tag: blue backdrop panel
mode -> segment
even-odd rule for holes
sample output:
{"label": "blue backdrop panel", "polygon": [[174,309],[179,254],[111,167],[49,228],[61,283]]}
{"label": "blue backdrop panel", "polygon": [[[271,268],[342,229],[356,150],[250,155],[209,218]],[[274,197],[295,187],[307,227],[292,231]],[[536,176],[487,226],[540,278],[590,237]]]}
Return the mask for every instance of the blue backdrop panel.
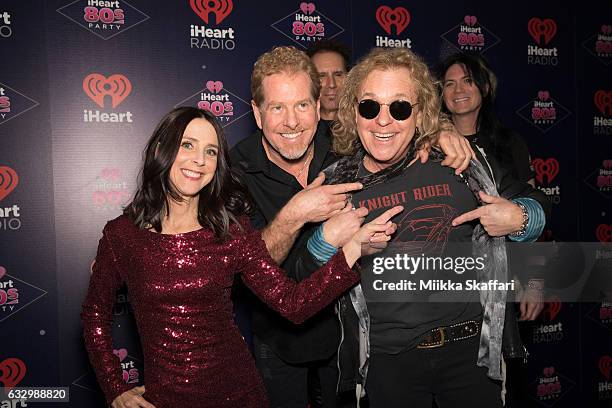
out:
{"label": "blue backdrop panel", "polygon": [[[175,106],[189,105],[211,110],[221,121],[232,145],[255,130],[250,101],[250,73],[257,56],[276,45],[291,45],[303,49],[323,38],[336,38],[350,47],[356,60],[375,45],[410,47],[433,66],[442,58],[459,50],[477,51],[487,56],[499,78],[498,113],[505,125],[520,132],[530,149],[538,186],[552,199],[554,212],[546,236],[568,241],[612,241],[612,14],[611,2],[589,0],[570,7],[551,1],[497,4],[481,0],[447,3],[407,1],[217,1],[225,7],[214,12],[206,0],[149,1],[139,0],[100,2],[93,0],[4,0],[0,5],[0,227],[0,385],[69,385],[72,401],[64,406],[83,407],[105,406],[83,347],[79,314],[104,222],[119,215],[134,193],[144,145],[160,117]],[[541,319],[521,327],[531,356],[527,371],[528,405],[539,407],[608,406],[612,397],[611,304],[561,304],[551,298]],[[114,351],[127,383],[144,383],[141,352],[126,290],[119,292],[115,308]]]}

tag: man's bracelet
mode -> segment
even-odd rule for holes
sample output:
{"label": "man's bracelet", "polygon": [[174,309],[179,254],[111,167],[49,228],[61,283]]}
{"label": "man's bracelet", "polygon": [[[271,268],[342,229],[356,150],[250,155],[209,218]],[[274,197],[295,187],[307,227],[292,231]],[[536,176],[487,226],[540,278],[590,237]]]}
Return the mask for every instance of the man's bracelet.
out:
{"label": "man's bracelet", "polygon": [[544,290],[544,281],[541,279],[530,279],[527,284],[526,287],[529,289],[541,291]]}
{"label": "man's bracelet", "polygon": [[510,233],[509,236],[516,238],[524,235],[526,231],[529,221],[529,214],[526,207],[522,203],[518,202],[514,203],[519,206],[521,208],[523,219],[522,223],[520,227],[517,231]]}

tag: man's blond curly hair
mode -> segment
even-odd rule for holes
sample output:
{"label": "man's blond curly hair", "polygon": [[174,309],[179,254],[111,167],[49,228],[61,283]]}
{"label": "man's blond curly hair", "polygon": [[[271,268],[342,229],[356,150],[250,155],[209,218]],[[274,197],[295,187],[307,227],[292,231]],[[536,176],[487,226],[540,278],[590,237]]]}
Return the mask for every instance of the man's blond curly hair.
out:
{"label": "man's blond curly hair", "polygon": [[311,78],[311,96],[315,102],[319,100],[321,86],[317,70],[306,53],[291,46],[279,46],[261,55],[255,63],[251,77],[251,90],[252,98],[257,106],[261,106],[264,100],[263,89],[263,80],[268,76],[280,73],[285,73],[293,75],[299,72],[304,72]]}
{"label": "man's blond curly hair", "polygon": [[417,102],[416,110],[422,111],[422,122],[417,133],[416,144],[417,148],[427,142],[431,144],[437,141],[439,130],[450,126],[448,119],[440,115],[441,102],[435,80],[426,64],[410,50],[405,48],[374,48],[353,67],[346,78],[344,89],[339,101],[338,118],[333,127],[333,134],[332,149],[337,153],[343,155],[352,155],[361,144],[357,133],[356,120],[356,108],[358,93],[363,83],[368,75],[375,70],[380,70],[384,71],[397,68],[405,68],[409,71],[411,79],[414,83],[417,97]]}

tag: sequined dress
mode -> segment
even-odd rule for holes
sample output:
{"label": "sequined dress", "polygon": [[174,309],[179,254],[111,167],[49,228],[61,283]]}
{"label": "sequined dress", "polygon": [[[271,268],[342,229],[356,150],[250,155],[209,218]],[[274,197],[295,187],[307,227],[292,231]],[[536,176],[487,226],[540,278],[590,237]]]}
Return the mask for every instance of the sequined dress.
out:
{"label": "sequined dress", "polygon": [[297,284],[288,278],[271,259],[259,233],[248,228],[243,232],[232,226],[232,238],[220,243],[207,228],[176,235],[166,235],[138,229],[127,216],[121,216],[105,225],[82,314],[85,343],[100,385],[109,403],[122,393],[133,387],[124,382],[118,359],[113,353],[111,333],[115,292],[125,282],[128,288],[143,348],[144,359],[145,399],[159,408],[182,407],[268,407],[265,389],[246,344],[234,322],[230,295],[234,276],[238,273],[249,288],[272,308],[294,322],[304,321],[358,281],[359,275],[349,269],[341,251],[311,277]]}

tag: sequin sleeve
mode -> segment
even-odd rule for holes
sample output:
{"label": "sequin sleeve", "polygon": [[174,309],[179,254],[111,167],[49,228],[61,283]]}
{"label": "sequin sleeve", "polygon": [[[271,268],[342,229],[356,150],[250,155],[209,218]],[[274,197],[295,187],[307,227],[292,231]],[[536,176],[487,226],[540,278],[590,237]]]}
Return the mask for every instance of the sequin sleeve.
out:
{"label": "sequin sleeve", "polygon": [[122,283],[117,266],[117,260],[112,248],[107,226],[99,243],[96,259],[93,269],[86,298],[82,308],[81,314],[85,344],[92,365],[96,374],[100,386],[109,404],[119,395],[132,388],[123,379],[119,360],[113,353],[112,329],[113,315],[112,311],[116,296],[116,292],[120,287]]}
{"label": "sequin sleeve", "polygon": [[345,259],[344,254],[341,249],[325,264],[309,277],[298,283],[287,277],[285,273],[271,258],[259,232],[250,230],[236,246],[236,262],[242,275],[242,279],[249,288],[269,306],[288,319],[296,323],[301,323],[315,314],[338,297],[345,291],[358,282],[360,275],[349,268]]}

